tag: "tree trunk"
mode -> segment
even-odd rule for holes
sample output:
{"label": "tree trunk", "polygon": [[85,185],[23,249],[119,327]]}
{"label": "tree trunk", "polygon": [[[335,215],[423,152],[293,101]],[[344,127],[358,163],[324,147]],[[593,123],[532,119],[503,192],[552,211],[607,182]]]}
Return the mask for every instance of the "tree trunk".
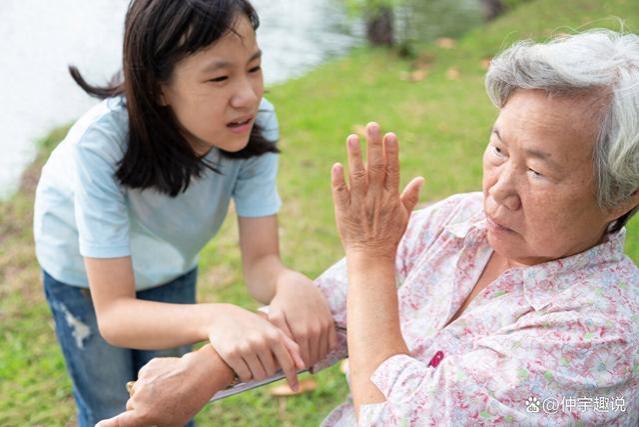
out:
{"label": "tree trunk", "polygon": [[494,19],[503,13],[506,9],[502,1],[500,0],[481,0],[484,17],[486,21],[490,21]]}
{"label": "tree trunk", "polygon": [[373,12],[367,17],[366,28],[367,37],[370,43],[375,46],[392,46],[394,43],[394,35],[393,12],[390,7],[382,7]]}

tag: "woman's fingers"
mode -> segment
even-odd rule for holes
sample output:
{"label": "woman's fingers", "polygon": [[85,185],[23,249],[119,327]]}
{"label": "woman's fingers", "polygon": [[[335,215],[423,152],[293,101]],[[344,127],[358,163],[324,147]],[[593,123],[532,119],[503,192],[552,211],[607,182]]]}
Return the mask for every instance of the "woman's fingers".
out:
{"label": "woman's fingers", "polygon": [[366,131],[367,147],[367,166],[368,184],[373,191],[378,191],[383,188],[386,170],[386,161],[382,137],[379,124],[372,122],[367,125]]}
{"label": "woman's fingers", "polygon": [[388,191],[395,194],[399,192],[400,178],[399,153],[398,141],[396,135],[393,133],[387,133],[384,138],[384,148],[386,160],[386,166],[384,188]]}
{"label": "woman's fingers", "polygon": [[341,164],[338,163],[333,166],[331,175],[332,179],[332,193],[335,207],[338,209],[345,209],[349,206],[350,202],[350,194],[349,190],[346,185],[344,177],[344,170]]}
{"label": "woman's fingers", "polygon": [[412,180],[405,188],[400,197],[402,203],[404,207],[408,213],[412,212],[419,200],[419,194],[423,185],[425,181],[423,177],[417,177]]}
{"label": "woman's fingers", "polygon": [[351,198],[356,204],[358,199],[362,198],[366,193],[368,185],[368,181],[367,172],[363,162],[359,137],[356,135],[352,135],[347,138],[347,149],[350,174],[349,179]]}

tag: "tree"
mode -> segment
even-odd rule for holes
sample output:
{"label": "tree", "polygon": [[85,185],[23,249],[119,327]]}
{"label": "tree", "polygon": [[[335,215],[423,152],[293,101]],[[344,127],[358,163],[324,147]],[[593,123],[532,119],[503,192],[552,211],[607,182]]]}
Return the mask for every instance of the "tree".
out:
{"label": "tree", "polygon": [[394,8],[405,2],[402,0],[345,0],[347,5],[351,12],[363,16],[365,20],[367,40],[374,46],[392,46],[396,43],[394,19]]}
{"label": "tree", "polygon": [[393,9],[385,5],[370,13],[366,18],[366,32],[368,41],[373,45],[379,46],[383,45],[388,46],[394,45],[395,41],[394,18]]}
{"label": "tree", "polygon": [[494,19],[503,13],[506,9],[506,7],[502,1],[503,0],[481,0],[484,17],[486,21],[490,21]]}

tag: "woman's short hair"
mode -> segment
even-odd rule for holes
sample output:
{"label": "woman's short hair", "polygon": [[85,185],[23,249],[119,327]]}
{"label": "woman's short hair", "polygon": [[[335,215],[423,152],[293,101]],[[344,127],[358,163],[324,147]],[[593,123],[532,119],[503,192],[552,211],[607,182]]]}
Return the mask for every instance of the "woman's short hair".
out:
{"label": "woman's short hair", "polygon": [[[68,67],[73,78],[88,94],[102,99],[115,96],[124,96],[129,117],[129,139],[126,151],[118,166],[116,177],[123,186],[140,189],[151,188],[174,197],[187,189],[192,179],[201,176],[206,168],[218,172],[215,165],[208,163],[196,154],[182,133],[171,107],[161,106],[159,93],[161,84],[169,82],[173,74],[175,65],[182,59],[207,47],[230,32],[234,32],[234,26],[238,17],[245,16],[255,30],[259,27],[259,17],[248,0],[131,0],[125,21],[122,78],[116,77],[112,83],[105,87],[88,85],[75,66]],[[258,124],[253,127],[247,147],[237,152],[227,152],[220,149],[222,155],[231,158],[247,158],[270,152],[279,152],[274,141],[267,141],[262,135],[262,130]]]}
{"label": "woman's short hair", "polygon": [[[577,34],[559,36],[546,43],[536,43],[530,40],[520,41],[493,59],[486,77],[486,89],[491,100],[498,108],[502,108],[516,89],[540,89],[550,93],[568,96],[582,96],[585,92],[601,98],[600,125],[594,152],[594,175],[596,179],[597,199],[600,208],[615,208],[627,201],[639,188],[639,37],[634,34],[620,33],[605,29],[595,29]],[[613,232],[622,228],[639,207],[635,208],[609,225],[609,231]]]}

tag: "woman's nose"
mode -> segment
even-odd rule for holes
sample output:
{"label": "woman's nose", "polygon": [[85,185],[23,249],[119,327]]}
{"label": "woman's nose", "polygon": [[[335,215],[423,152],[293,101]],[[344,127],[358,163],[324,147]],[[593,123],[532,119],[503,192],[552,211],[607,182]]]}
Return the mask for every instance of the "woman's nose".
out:
{"label": "woman's nose", "polygon": [[498,174],[495,182],[489,190],[489,194],[496,202],[510,210],[518,210],[521,206],[521,200],[518,194],[512,170],[505,165]]}

